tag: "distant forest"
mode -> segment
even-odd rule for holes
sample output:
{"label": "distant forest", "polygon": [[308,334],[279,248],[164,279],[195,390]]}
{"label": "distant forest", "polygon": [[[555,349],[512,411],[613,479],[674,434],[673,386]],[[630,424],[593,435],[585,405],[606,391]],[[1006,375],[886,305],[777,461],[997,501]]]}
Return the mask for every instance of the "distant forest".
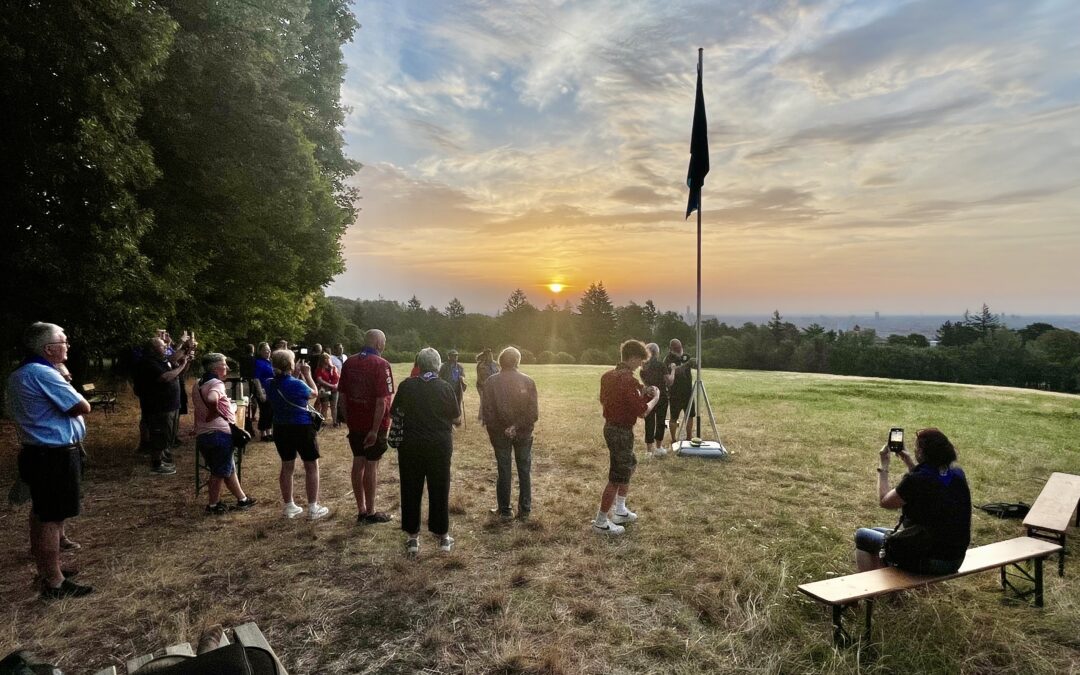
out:
{"label": "distant forest", "polygon": [[[998,385],[1075,392],[1080,391],[1080,333],[1040,322],[1015,330],[1005,327],[1001,317],[984,304],[978,313],[966,312],[954,321],[946,321],[936,330],[936,347],[922,334],[879,336],[872,329],[828,330],[815,323],[800,329],[775,312],[767,323],[732,326],[711,318],[702,323],[702,358],[704,367],[811,372],[974,384]],[[359,347],[363,329],[378,327],[388,334],[388,359],[399,362],[411,361],[420,347],[455,348],[465,354],[512,344],[522,349],[524,363],[613,364],[617,359],[617,344],[628,338],[657,342],[665,352],[669,339],[678,338],[695,354],[695,328],[674,311],[659,312],[652,300],[615,307],[602,283],[591,284],[575,305],[550,303],[541,309],[533,305],[521,289],[514,290],[496,316],[468,312],[456,298],[443,309],[425,305],[415,296],[408,301],[328,299],[305,341],[329,344],[343,341],[351,350]]]}

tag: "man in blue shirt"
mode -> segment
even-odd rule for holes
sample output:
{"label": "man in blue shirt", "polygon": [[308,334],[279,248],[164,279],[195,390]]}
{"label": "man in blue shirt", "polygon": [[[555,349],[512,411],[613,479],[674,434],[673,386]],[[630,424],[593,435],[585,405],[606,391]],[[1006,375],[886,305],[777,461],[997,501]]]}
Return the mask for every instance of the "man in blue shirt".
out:
{"label": "man in blue shirt", "polygon": [[8,416],[15,422],[21,449],[18,458],[19,477],[29,486],[31,495],[30,534],[31,552],[43,583],[42,597],[49,599],[84,596],[92,592],[91,587],[74,583],[65,577],[60,565],[60,542],[63,532],[64,520],[79,515],[82,460],[82,444],[87,429],[82,416],[91,412],[91,406],[66,380],[57,368],[67,359],[69,343],[63,329],[54,324],[38,322],[27,328],[23,341],[30,354],[8,378],[6,396]]}
{"label": "man in blue shirt", "polygon": [[458,351],[452,348],[448,353],[448,361],[441,366],[439,373],[439,377],[450,384],[455,393],[458,403],[459,412],[462,411],[463,394],[467,387],[465,380],[465,374],[463,366],[458,361]]}

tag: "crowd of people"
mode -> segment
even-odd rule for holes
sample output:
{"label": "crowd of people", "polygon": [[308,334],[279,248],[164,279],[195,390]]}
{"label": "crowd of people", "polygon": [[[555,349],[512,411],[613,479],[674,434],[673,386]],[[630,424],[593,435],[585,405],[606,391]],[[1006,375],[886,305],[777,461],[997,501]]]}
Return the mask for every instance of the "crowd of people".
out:
{"label": "crowd of people", "polygon": [[[207,514],[219,514],[256,505],[240,484],[234,463],[235,434],[241,421],[275,446],[281,462],[279,480],[284,518],[324,519],[331,511],[320,503],[319,432],[324,418],[334,427],[344,424],[353,458],[350,475],[360,525],[388,523],[394,516],[376,509],[379,463],[391,445],[397,449],[400,484],[400,518],[408,555],[420,553],[421,507],[426,486],[429,528],[441,550],[452,551],[449,508],[454,429],[464,424],[465,371],[453,349],[445,362],[434,348],[420,349],[409,377],[396,388],[391,365],[382,357],[387,335],[374,328],[365,334],[363,350],[347,357],[340,343],[324,354],[321,344],[295,352],[286,341],[249,345],[240,360],[240,381],[249,383],[253,397],[244,420],[236,419],[237,404],[228,397],[229,367],[226,356],[212,351],[201,356],[202,373],[187,391],[183,385],[199,344],[187,331],[176,344],[164,330],[151,337],[133,371],[134,390],[140,402],[140,448],[149,455],[150,473],[163,477],[177,473],[172,453],[178,444],[178,419],[191,408],[196,449],[209,472]],[[72,386],[65,365],[69,343],[62,327],[36,322],[25,333],[26,358],[7,380],[8,415],[15,421],[21,446],[18,459],[19,475],[30,490],[30,542],[45,598],[88,595],[94,589],[71,581],[72,571],[61,568],[60,551],[79,547],[65,535],[64,521],[79,514],[84,440],[90,404]],[[960,566],[970,539],[970,493],[954,447],[939,429],[918,432],[914,459],[903,449],[884,447],[880,454],[878,497],[880,506],[904,512],[897,528],[863,528],[856,535],[856,561],[860,571],[890,564],[925,573],[950,573]],[[675,443],[680,426],[694,423],[692,362],[676,339],[661,360],[658,344],[628,340],[620,345],[620,363],[600,377],[599,396],[609,457],[607,479],[591,529],[601,535],[618,536],[639,517],[626,503],[636,465],[634,427],[643,417],[647,452],[665,456],[665,427]],[[478,421],[485,427],[495,458],[497,485],[494,518],[529,520],[533,509],[531,472],[533,433],[540,414],[535,381],[519,370],[522,353],[511,345],[495,356],[489,348],[477,355]],[[294,501],[293,478],[297,455],[304,466],[306,509]],[[889,488],[890,455],[897,454],[909,470],[894,490]],[[514,468],[519,481],[516,515],[511,501]],[[234,505],[221,501],[223,487],[235,497]]]}

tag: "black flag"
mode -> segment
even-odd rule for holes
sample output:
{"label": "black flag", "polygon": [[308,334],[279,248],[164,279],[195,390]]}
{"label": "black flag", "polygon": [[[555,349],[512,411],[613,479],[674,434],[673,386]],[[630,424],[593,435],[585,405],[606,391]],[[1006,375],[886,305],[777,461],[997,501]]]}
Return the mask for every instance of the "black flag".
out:
{"label": "black flag", "polygon": [[700,195],[705,177],[709,171],[709,158],[706,114],[703,94],[701,52],[699,48],[699,57],[697,77],[696,96],[690,149],[691,155],[687,178],[687,185],[690,191],[686,213],[686,219],[694,210],[700,210]]}

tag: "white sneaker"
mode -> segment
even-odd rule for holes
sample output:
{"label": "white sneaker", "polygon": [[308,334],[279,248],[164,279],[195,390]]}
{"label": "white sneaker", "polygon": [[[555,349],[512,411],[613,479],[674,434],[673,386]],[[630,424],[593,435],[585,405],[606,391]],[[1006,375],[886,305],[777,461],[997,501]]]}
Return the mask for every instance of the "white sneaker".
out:
{"label": "white sneaker", "polygon": [[408,556],[413,557],[417,557],[419,550],[419,542],[418,538],[414,537],[410,537],[406,543],[406,551]]}
{"label": "white sneaker", "polygon": [[308,520],[317,520],[327,516],[329,513],[329,508],[315,503],[309,505],[308,514]]}
{"label": "white sneaker", "polygon": [[593,533],[608,535],[619,535],[624,533],[625,528],[620,525],[614,523],[609,520],[603,526],[597,525],[594,520],[592,526]]}
{"label": "white sneaker", "polygon": [[451,551],[453,545],[455,541],[452,537],[448,535],[444,535],[440,538],[439,545],[440,550],[447,552]]}
{"label": "white sneaker", "polygon": [[666,456],[668,453],[668,449],[662,446],[657,447],[653,454],[657,458]]}
{"label": "white sneaker", "polygon": [[618,525],[631,523],[637,520],[637,514],[628,510],[624,513],[614,512],[610,518],[610,521]]}
{"label": "white sneaker", "polygon": [[292,519],[298,516],[303,513],[303,508],[299,506],[294,503],[290,503],[285,505],[283,510],[283,514],[285,518]]}

